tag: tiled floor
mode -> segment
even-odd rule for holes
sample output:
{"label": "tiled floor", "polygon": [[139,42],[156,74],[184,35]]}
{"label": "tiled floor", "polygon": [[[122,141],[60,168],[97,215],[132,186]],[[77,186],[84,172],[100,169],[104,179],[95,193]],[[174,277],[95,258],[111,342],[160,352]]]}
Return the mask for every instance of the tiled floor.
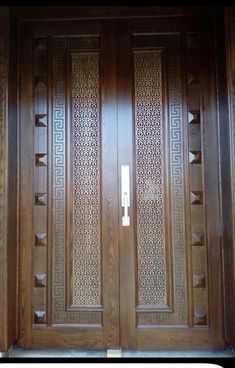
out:
{"label": "tiled floor", "polygon": [[[227,358],[235,357],[235,351],[229,349],[221,351],[198,350],[180,351],[170,351],[166,350],[156,351],[138,350],[140,351],[130,350],[122,350],[121,356],[126,358],[141,357],[157,357],[161,358],[190,357],[188,358],[195,357],[224,358],[229,357]],[[96,358],[103,357],[107,357],[107,350],[89,350],[67,349],[44,349],[32,350],[17,348],[15,348],[10,351],[9,357],[92,357]]]}

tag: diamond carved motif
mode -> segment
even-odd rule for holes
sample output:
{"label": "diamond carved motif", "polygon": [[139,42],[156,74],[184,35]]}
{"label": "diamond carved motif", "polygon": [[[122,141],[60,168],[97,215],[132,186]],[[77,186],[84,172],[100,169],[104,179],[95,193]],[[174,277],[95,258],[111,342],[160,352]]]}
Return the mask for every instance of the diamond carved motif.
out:
{"label": "diamond carved motif", "polygon": [[202,191],[192,191],[190,194],[190,196],[191,204],[195,204],[194,205],[198,204],[202,204],[203,202],[203,195]]}
{"label": "diamond carved motif", "polygon": [[35,193],[35,205],[42,206],[46,206],[47,202],[47,194],[45,193]]}
{"label": "diamond carved motif", "polygon": [[189,111],[188,114],[188,123],[191,124],[200,124],[200,111],[196,110],[198,111],[193,110],[195,111]]}
{"label": "diamond carved motif", "polygon": [[195,311],[194,314],[194,324],[197,325],[206,325],[207,320],[206,316],[206,312],[202,311]]}
{"label": "diamond carved motif", "polygon": [[46,312],[44,311],[35,311],[34,314],[34,323],[37,324],[45,324],[46,322]]}
{"label": "diamond carved motif", "polygon": [[47,39],[45,38],[38,38],[36,41],[36,49],[40,50],[44,49],[43,50],[47,48]]}
{"label": "diamond carved motif", "polygon": [[196,245],[199,246],[204,245],[204,233],[202,232],[193,232],[192,235],[192,245]]}
{"label": "diamond carved motif", "polygon": [[200,164],[201,162],[201,151],[190,151],[189,154],[189,162],[192,164]]}
{"label": "diamond carved motif", "polygon": [[46,127],[47,125],[47,114],[36,114],[35,117],[35,126],[38,127]]}
{"label": "diamond carved motif", "polygon": [[187,46],[190,47],[194,47],[199,45],[199,38],[198,33],[188,33],[187,36]]}
{"label": "diamond carved motif", "polygon": [[38,166],[47,166],[47,154],[43,153],[38,153],[36,154],[35,155],[35,165]]}
{"label": "diamond carved motif", "polygon": [[204,288],[205,286],[205,274],[201,273],[194,273],[193,276],[193,287],[196,288]]}
{"label": "diamond carved motif", "polygon": [[45,233],[37,233],[35,234],[35,238],[34,245],[37,246],[46,246],[47,244],[47,234]]}
{"label": "diamond carved motif", "polygon": [[200,82],[200,78],[198,72],[192,72],[194,73],[189,73],[188,78],[188,84],[190,85],[199,84]]}
{"label": "diamond carved motif", "polygon": [[38,273],[34,275],[34,286],[37,287],[46,287],[46,274],[42,273]]}

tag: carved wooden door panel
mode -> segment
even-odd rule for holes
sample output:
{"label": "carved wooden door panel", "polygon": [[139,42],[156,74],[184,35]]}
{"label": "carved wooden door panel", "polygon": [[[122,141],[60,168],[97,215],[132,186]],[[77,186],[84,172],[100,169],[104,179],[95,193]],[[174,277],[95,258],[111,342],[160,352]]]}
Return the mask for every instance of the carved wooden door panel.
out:
{"label": "carved wooden door panel", "polygon": [[[117,177],[116,173],[117,159],[117,133],[114,44],[113,24],[94,22],[70,22],[64,26],[50,24],[42,28],[25,24],[21,34],[21,179],[21,274],[20,293],[21,297],[20,312],[20,345],[25,346],[50,346],[106,348],[119,346],[119,289]],[[32,62],[25,63],[26,58]]]}
{"label": "carved wooden door panel", "polygon": [[[192,19],[172,21],[162,19],[152,20],[141,20],[123,21],[119,23],[118,34],[118,121],[119,163],[130,166],[130,226],[120,227],[120,304],[121,342],[123,347],[144,348],[158,348],[223,347],[222,307],[221,256],[219,230],[219,209],[216,110],[216,105],[213,46],[213,34],[208,23]],[[124,210],[120,205],[120,218]]]}
{"label": "carved wooden door panel", "polygon": [[[212,25],[191,18],[175,20],[160,18],[156,20],[85,21],[24,23],[21,31],[20,54],[20,316],[20,345],[25,347],[48,346],[99,348],[202,348],[223,346],[221,259],[219,228],[219,191],[216,101]],[[129,226],[123,226],[122,219],[124,212],[121,189],[121,165],[129,165],[130,194],[128,206]]]}

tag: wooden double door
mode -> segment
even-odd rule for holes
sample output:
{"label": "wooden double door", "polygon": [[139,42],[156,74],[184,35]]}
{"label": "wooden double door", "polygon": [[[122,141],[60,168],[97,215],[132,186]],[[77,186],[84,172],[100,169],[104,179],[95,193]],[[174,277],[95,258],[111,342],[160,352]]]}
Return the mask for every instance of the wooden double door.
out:
{"label": "wooden double door", "polygon": [[209,22],[188,17],[172,20],[167,18],[46,22],[24,23],[21,28],[20,47],[20,219],[19,344],[24,347],[147,348],[151,349],[223,347],[223,318],[219,191],[215,69],[212,26]]}

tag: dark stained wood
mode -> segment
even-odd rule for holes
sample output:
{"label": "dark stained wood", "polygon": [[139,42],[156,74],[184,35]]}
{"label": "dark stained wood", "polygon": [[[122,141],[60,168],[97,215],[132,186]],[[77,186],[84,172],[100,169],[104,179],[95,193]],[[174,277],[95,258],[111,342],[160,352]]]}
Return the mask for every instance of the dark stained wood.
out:
{"label": "dark stained wood", "polygon": [[[17,80],[17,36],[15,23],[9,23],[9,7],[1,7],[0,24],[0,123],[0,235],[0,336],[0,351],[7,351],[10,346],[17,337],[17,297],[16,293],[17,283],[16,277],[17,271],[17,166],[17,151],[16,126],[17,122],[16,113],[17,89],[16,90]],[[11,57],[16,61],[14,64],[10,63]]]}
{"label": "dark stained wood", "polygon": [[8,64],[9,32],[9,11],[8,7],[4,7],[2,10],[0,22],[0,351],[6,351],[8,347],[7,340],[7,291],[8,287],[7,282],[7,171],[8,167],[7,156],[7,121],[8,117],[7,106],[7,101],[8,97],[7,90],[8,86],[7,75]]}
{"label": "dark stained wood", "polygon": [[[223,109],[217,118],[215,52],[214,47],[213,18],[206,15],[213,14],[212,8],[203,13],[199,8],[193,16],[183,7],[176,9],[171,8],[103,7],[99,10],[95,7],[75,8],[73,15],[68,7],[58,7],[56,15],[52,14],[54,7],[42,8],[38,16],[32,7],[22,9],[13,7],[12,16],[21,19],[20,66],[20,234],[20,346],[33,347],[132,348],[223,348],[223,296],[220,202],[224,212],[230,198],[221,203],[220,188],[218,118],[222,127],[227,112],[221,95],[219,101]],[[67,48],[65,37],[100,35],[101,140],[101,270],[102,306],[83,307],[72,305],[72,246],[73,234],[70,222],[72,198],[71,189],[61,206],[66,202],[68,219],[63,215],[56,244],[54,238],[56,221],[53,207],[57,193],[54,189],[57,168],[62,170],[62,194],[71,187],[71,157],[61,165],[66,144],[71,144],[69,128],[59,131],[57,142],[53,136],[55,129],[53,118],[57,113],[59,122],[66,125],[71,119],[71,75],[69,53],[78,51],[78,47]],[[165,149],[169,167],[164,167],[168,183],[165,196],[169,198],[169,205],[164,208],[164,217],[172,230],[167,247],[168,264],[167,281],[168,300],[167,313],[153,305],[138,305],[137,219],[134,110],[133,45],[135,49],[163,50],[164,77],[166,93],[164,97],[164,123],[166,127]],[[122,219],[120,169],[122,164],[130,165],[131,204],[129,211],[131,222],[130,228],[121,226]],[[32,36],[48,40],[48,60],[40,50],[35,65],[44,75],[34,75],[33,66],[23,60],[32,60]],[[47,114],[48,137],[44,134],[46,129],[41,122],[37,123],[34,146],[32,137],[35,122],[33,117],[32,100],[40,108],[37,114]],[[192,44],[188,49],[185,33],[201,32],[200,47]],[[35,192],[44,205],[40,207],[40,213],[32,223]],[[52,141],[63,151],[58,160],[59,166],[52,171],[54,163]],[[47,242],[35,244],[34,225],[41,235],[48,231]],[[223,126],[224,137],[220,142],[228,159],[229,155],[225,147],[228,140],[228,131]],[[228,167],[222,169],[222,194],[229,184],[225,177],[228,173]],[[33,88],[40,78],[48,92],[48,96],[41,85],[33,99]],[[225,215],[226,229],[224,236],[224,246],[228,243],[229,215]],[[223,94],[225,76],[221,74],[219,82]],[[101,19],[74,21],[65,18],[74,19],[95,17]],[[59,235],[64,226],[66,232],[62,244]],[[33,170],[39,169],[42,175],[33,176]],[[57,112],[54,103],[57,98],[60,103]],[[66,254],[63,258],[57,257],[58,251]],[[176,290],[175,280],[180,280],[181,284]],[[47,166],[43,166],[46,161],[43,153],[48,154]],[[57,96],[53,89],[58,81]],[[48,103],[43,102],[42,110],[39,103],[46,98]],[[43,314],[37,313],[36,308],[43,309]],[[64,309],[58,313],[58,303]],[[57,52],[52,46],[58,42]],[[41,21],[27,23],[28,19]],[[55,281],[57,285],[58,298],[55,291]],[[200,61],[197,57],[201,48]],[[72,155],[71,148],[66,154]],[[102,18],[120,18],[115,20]],[[218,59],[221,66],[224,62]],[[45,69],[49,74],[47,79]]]}
{"label": "dark stained wood", "polygon": [[[119,236],[120,258],[120,315],[121,345],[123,348],[136,347],[135,329],[136,323],[136,318],[134,313],[136,297],[135,282],[136,275],[135,264],[136,254],[134,248],[134,202],[134,191],[133,156],[133,136],[132,117],[133,119],[131,90],[132,84],[132,76],[130,72],[129,66],[131,62],[131,37],[130,30],[131,25],[129,21],[124,21],[117,24],[117,31],[118,35],[117,44],[117,62],[118,68],[117,72],[118,106],[118,166],[119,192]],[[123,214],[123,207],[121,207],[121,166],[126,164],[130,166],[130,206],[129,211],[130,221],[130,227],[125,227],[121,226],[121,221]]]}
{"label": "dark stained wood", "polygon": [[[68,23],[57,29],[53,35],[77,34],[86,40],[89,34],[101,37],[100,48],[100,132],[101,172],[100,189],[102,205],[101,210],[101,291],[102,305],[88,307],[72,305],[73,280],[72,275],[72,248],[69,244],[74,240],[70,220],[72,209],[71,164],[73,157],[71,132],[69,127],[72,116],[71,88],[72,90],[70,53],[84,53],[77,46],[82,38],[70,38],[71,46],[67,49],[60,46],[56,49],[55,42],[66,42],[65,38],[53,39],[47,38],[48,28],[45,23],[40,34],[36,26],[32,27],[25,38],[27,24],[22,27],[21,80],[31,81],[31,86],[35,86],[34,91],[26,88],[21,90],[22,98],[20,121],[22,121],[21,134],[26,121],[30,126],[26,134],[28,144],[24,144],[24,138],[21,136],[21,157],[31,156],[31,160],[21,161],[21,218],[30,215],[30,219],[21,224],[22,233],[21,240],[21,306],[20,313],[22,334],[19,342],[20,346],[47,346],[52,336],[57,336],[53,341],[53,346],[99,347],[108,348],[120,346],[119,335],[119,273],[117,224],[118,220],[118,201],[116,169],[117,163],[117,136],[115,32],[113,22],[103,22],[101,30],[99,22],[78,24],[72,31]],[[60,189],[63,195],[56,202],[69,214],[67,222],[66,215],[60,213],[63,223],[61,224],[59,216],[55,217],[55,202]],[[35,48],[34,64],[23,65],[24,49],[32,54],[32,44]],[[57,192],[53,192],[55,187],[56,169],[63,178],[62,185]],[[56,89],[63,77],[66,82],[64,90]],[[26,99],[33,93],[33,108]],[[65,303],[65,309],[57,311],[59,303]],[[61,143],[59,132],[64,125],[63,138]],[[60,237],[66,224],[67,228],[62,242]],[[32,195],[37,200],[29,201],[29,193],[33,190]],[[58,98],[58,114],[53,101]],[[66,320],[68,324],[57,322],[58,318]],[[60,154],[57,164],[54,160],[55,154]],[[61,289],[66,284],[66,291],[61,296]],[[46,241],[39,242],[34,239],[45,238],[46,233]],[[32,221],[32,206],[34,206],[34,221]],[[58,291],[59,297],[55,294],[55,282]],[[29,136],[33,137],[34,129],[34,146]],[[58,265],[63,271],[58,275]],[[56,221],[59,230],[54,230]],[[25,288],[30,288],[30,293],[25,292]],[[47,58],[46,43],[49,49]],[[32,43],[32,34],[36,38]],[[88,46],[87,56],[91,52]],[[34,171],[34,189],[32,175]],[[57,240],[53,239],[57,231]],[[59,75],[57,68],[62,68]],[[29,181],[27,175],[31,175]]]}
{"label": "dark stained wood", "polygon": [[223,332],[223,309],[222,278],[221,229],[220,206],[219,177],[219,159],[218,124],[216,108],[216,93],[215,70],[215,50],[213,46],[213,40],[215,36],[213,32],[213,20],[208,18],[208,22],[202,27],[202,31],[200,37],[201,48],[202,78],[203,100],[203,143],[202,148],[204,151],[204,176],[206,212],[207,243],[208,251],[208,280],[209,284],[210,338],[210,343],[212,348],[217,349],[224,347]]}
{"label": "dark stained wood", "polygon": [[[129,164],[131,169],[131,189],[132,187],[130,213],[131,227],[120,227],[120,302],[121,338],[122,346],[132,348],[163,347],[174,348],[178,346],[186,348],[197,346],[220,348],[224,347],[223,334],[222,301],[222,280],[220,236],[219,184],[217,168],[218,147],[216,123],[209,129],[209,118],[216,122],[216,99],[215,72],[211,64],[215,62],[212,40],[207,39],[209,31],[205,30],[201,40],[202,45],[201,56],[199,52],[199,45],[188,50],[188,59],[186,80],[188,97],[185,114],[185,119],[183,123],[188,131],[188,148],[185,152],[185,159],[189,163],[190,183],[187,187],[190,191],[184,201],[185,205],[190,205],[191,223],[190,235],[185,246],[187,250],[187,273],[184,277],[183,291],[181,286],[182,297],[190,296],[189,304],[188,319],[189,326],[194,324],[195,329],[186,328],[177,319],[175,323],[181,325],[177,330],[173,328],[170,322],[164,322],[165,327],[164,334],[157,332],[161,325],[151,309],[145,308],[144,313],[140,305],[136,310],[137,296],[139,289],[137,274],[136,233],[137,229],[135,195],[135,157],[133,151],[135,146],[133,126],[134,114],[133,65],[131,54],[131,31],[138,35],[138,44],[134,41],[135,47],[145,47],[144,37],[148,39],[147,47],[152,50],[156,47],[168,47],[168,52],[175,45],[171,39],[174,35],[153,35],[156,25],[149,20],[143,29],[143,21],[119,21],[118,42],[118,84],[119,164]],[[204,241],[201,246],[192,244],[192,233],[205,232],[207,223],[207,245]],[[177,129],[174,134],[176,120],[170,135],[171,139],[181,136]],[[177,270],[177,279],[183,271],[182,266],[176,263],[172,266]],[[197,84],[194,74],[202,75],[202,79],[200,89]],[[176,150],[185,143],[181,140],[177,140],[177,145],[172,148]],[[169,94],[170,97],[174,88],[180,88],[181,81],[177,79],[177,87],[171,87]],[[183,107],[177,105],[180,98],[173,105],[177,112]],[[211,193],[212,179],[217,189]],[[211,276],[215,271],[214,266],[218,270],[216,277]],[[184,330],[187,341],[181,338]],[[200,109],[204,115],[199,121]],[[204,102],[200,93],[204,89]],[[209,140],[209,130],[214,138]],[[191,169],[197,165],[201,168],[197,170]],[[165,336],[171,336],[166,344]],[[188,175],[186,171],[182,171],[184,177]],[[177,191],[185,190],[182,185]],[[122,208],[120,208],[120,220],[122,215]],[[175,119],[176,112],[170,119]],[[146,37],[149,32],[152,38]],[[204,142],[201,146],[201,135]],[[172,155],[167,159],[174,160]],[[209,24],[210,31],[214,28]],[[170,218],[170,212],[165,216]],[[206,177],[202,182],[201,176]],[[168,150],[172,144],[170,140]],[[177,183],[173,177],[173,184]],[[184,56],[180,55],[182,62]],[[208,174],[210,165],[210,177]],[[192,123],[191,114],[194,120]],[[172,161],[171,165],[176,164]],[[207,251],[209,255],[207,260]]]}
{"label": "dark stained wood", "polygon": [[[218,29],[218,63],[223,73],[220,77],[219,81],[219,93],[221,106],[220,115],[221,168],[221,187],[223,226],[222,240],[223,242],[225,289],[224,287],[225,303],[225,328],[226,340],[230,346],[235,347],[235,321],[234,317],[235,303],[235,290],[233,282],[235,275],[235,246],[234,242],[235,234],[235,207],[234,203],[235,189],[234,185],[235,167],[234,153],[235,145],[235,83],[235,7],[227,7],[225,14],[225,36],[223,29],[224,24],[220,14],[217,25]],[[224,62],[225,53],[224,46],[224,35],[226,38],[226,48],[227,70],[227,74],[225,77]],[[229,108],[229,122],[227,114],[228,113],[227,108]],[[228,142],[230,139],[230,153]],[[228,102],[227,99],[227,93],[226,89],[228,89]],[[227,87],[225,84],[227,79]]]}
{"label": "dark stained wood", "polygon": [[[49,166],[48,144],[49,146],[48,131],[50,126],[48,123],[48,106],[47,102],[48,80],[47,76],[48,66],[48,43],[46,38],[35,38],[33,41],[33,118],[32,122],[33,126],[34,142],[34,193],[47,193],[47,206],[34,206],[33,235],[35,239],[35,234],[45,234],[48,238],[48,228],[47,224],[48,218],[48,203],[50,200],[48,192],[48,176]],[[46,241],[45,245],[41,247],[40,243],[32,243],[32,258],[33,286],[33,311],[37,311],[46,312],[42,321],[48,322],[47,302],[48,288],[48,269],[47,265],[48,259],[48,248],[50,244]],[[44,127],[37,123],[37,116],[44,116]],[[34,315],[36,322],[40,321]]]}
{"label": "dark stained wood", "polygon": [[34,201],[33,174],[34,155],[33,146],[33,132],[34,126],[32,106],[33,96],[32,85],[32,68],[31,63],[22,62],[26,54],[29,60],[33,60],[32,49],[32,26],[27,23],[21,26],[20,43],[20,97],[21,104],[19,114],[19,122],[20,126],[19,135],[20,145],[20,165],[19,163],[20,175],[19,188],[20,192],[19,205],[20,215],[19,242],[20,246],[19,251],[20,273],[19,274],[19,342],[21,346],[26,348],[31,346],[31,332],[32,310],[31,306],[32,294],[32,245],[34,237],[33,230],[33,205]]}
{"label": "dark stained wood", "polygon": [[100,29],[100,24],[99,20],[93,20],[92,22],[88,22],[85,20],[78,21],[72,20],[66,20],[63,22],[59,21],[55,21],[51,22],[41,21],[34,23],[32,23],[35,37],[45,36],[68,35],[68,36],[72,35],[91,35],[98,34]]}
{"label": "dark stained wood", "polygon": [[58,348],[58,347],[65,348],[71,348],[100,349],[104,348],[103,333],[101,329],[92,329],[92,334],[89,329],[80,328],[80,329],[69,328],[64,326],[60,327],[58,326],[57,328],[55,327],[48,329],[40,328],[32,330],[32,348],[40,348],[42,347],[47,348],[48,346]]}
{"label": "dark stained wood", "polygon": [[10,25],[9,52],[9,61],[14,60],[17,62],[13,63],[9,62],[8,107],[8,236],[8,265],[8,305],[8,347],[17,339],[18,333],[17,331],[18,327],[18,282],[17,278],[18,262],[18,182],[17,176],[18,164],[17,125],[18,121],[17,110],[17,98],[18,52],[18,31],[16,22],[11,22]]}
{"label": "dark stained wood", "polygon": [[184,7],[184,6],[131,6],[101,6],[97,6],[50,6],[44,7],[36,6],[38,7],[22,6],[18,7],[14,5],[11,10],[12,16],[14,18],[20,19],[22,21],[31,21],[43,19],[49,20],[62,19],[101,18],[121,18],[140,17],[181,16],[191,16],[192,14],[196,16],[208,14],[213,14],[215,10],[211,7],[189,6]]}
{"label": "dark stained wood", "polygon": [[210,339],[208,331],[205,331],[205,329],[185,328],[182,325],[182,328],[175,328],[173,327],[169,329],[161,329],[159,332],[159,329],[148,329],[146,328],[141,330],[137,330],[137,343],[141,348],[150,349],[156,349],[156,346],[164,346],[164,349],[182,349],[186,350],[191,348],[189,347],[192,346],[196,349],[208,349],[210,345]]}
{"label": "dark stained wood", "polygon": [[103,90],[102,100],[103,124],[101,133],[103,137],[102,154],[102,170],[103,174],[102,183],[102,225],[103,243],[102,247],[103,257],[103,295],[104,315],[103,319],[104,331],[104,346],[107,348],[118,348],[120,345],[120,324],[119,320],[120,316],[119,305],[119,254],[118,231],[118,205],[119,201],[118,190],[118,182],[116,173],[117,163],[117,141],[118,137],[117,128],[117,107],[116,102],[117,98],[116,91],[116,65],[115,24],[111,21],[105,21],[102,25],[101,42],[102,58],[101,71]]}

